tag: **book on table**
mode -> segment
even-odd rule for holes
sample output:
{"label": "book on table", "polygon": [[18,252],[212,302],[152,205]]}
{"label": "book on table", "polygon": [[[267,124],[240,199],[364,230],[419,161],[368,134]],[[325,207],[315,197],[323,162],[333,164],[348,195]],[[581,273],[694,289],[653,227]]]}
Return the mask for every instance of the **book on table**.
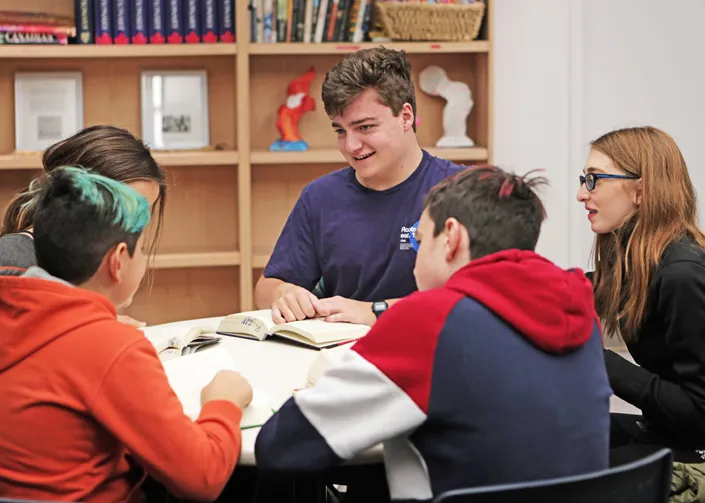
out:
{"label": "book on table", "polygon": [[322,349],[318,354],[307,371],[305,387],[313,387],[318,381],[327,371],[341,363],[354,344],[353,342],[331,348]]}
{"label": "book on table", "polygon": [[222,319],[216,330],[218,334],[247,338],[262,341],[268,338],[278,338],[314,349],[320,349],[332,347],[354,341],[366,335],[370,328],[366,325],[341,322],[328,322],[322,319],[309,319],[279,324],[274,323],[270,309],[249,311],[229,315]]}
{"label": "book on table", "polygon": [[[193,420],[197,419],[201,411],[201,391],[214,377],[220,370],[231,370],[238,371],[237,366],[225,349],[221,347],[214,347],[206,350],[162,362],[163,366],[170,385],[181,402],[186,415]],[[260,389],[253,387],[253,397],[251,403],[244,409],[240,425],[242,429],[255,428],[263,425],[274,413],[273,402],[267,393]]]}
{"label": "book on table", "polygon": [[165,324],[153,327],[149,327],[141,328],[147,338],[155,348],[160,360],[165,361],[185,355],[190,354],[215,344],[219,343],[222,337],[215,333],[215,327],[199,326],[189,326]]}

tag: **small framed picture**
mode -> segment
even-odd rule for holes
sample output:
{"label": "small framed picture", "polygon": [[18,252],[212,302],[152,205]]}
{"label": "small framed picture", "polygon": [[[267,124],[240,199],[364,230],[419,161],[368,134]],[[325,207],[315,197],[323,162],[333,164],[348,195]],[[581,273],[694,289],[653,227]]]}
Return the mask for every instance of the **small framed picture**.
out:
{"label": "small framed picture", "polygon": [[82,74],[78,72],[22,72],[15,74],[15,150],[20,151],[42,151],[51,145],[73,134],[83,128]]}
{"label": "small framed picture", "polygon": [[209,126],[207,72],[195,69],[194,71],[143,71],[141,77],[142,138],[154,150],[176,150],[195,149],[207,147],[210,143]]}

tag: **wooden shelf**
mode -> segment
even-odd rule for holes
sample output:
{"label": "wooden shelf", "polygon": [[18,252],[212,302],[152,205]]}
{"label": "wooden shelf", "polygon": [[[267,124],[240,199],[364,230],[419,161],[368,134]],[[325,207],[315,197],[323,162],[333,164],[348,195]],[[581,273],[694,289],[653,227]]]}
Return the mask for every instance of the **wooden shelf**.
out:
{"label": "wooden shelf", "polygon": [[[286,152],[252,151],[250,158],[252,164],[302,164],[325,163],[345,163],[344,157],[338,150],[330,149],[318,149],[301,152]],[[488,152],[486,148],[480,147],[473,147],[471,148],[425,148],[431,154],[454,161],[479,161],[488,159]]]}
{"label": "wooden shelf", "polygon": [[155,257],[154,266],[155,269],[167,269],[182,268],[205,267],[235,266],[241,264],[241,256],[239,252],[207,252],[203,253],[188,253],[166,254],[159,254]]}
{"label": "wooden shelf", "polygon": [[[140,93],[139,76],[146,69],[205,69],[208,76],[208,107],[212,146],[228,146],[231,150],[152,151],[154,158],[168,170],[169,189],[164,210],[164,225],[157,255],[150,265],[158,278],[150,288],[141,288],[126,314],[152,324],[254,309],[254,281],[269,260],[280,232],[304,187],[312,181],[348,164],[336,146],[319,92],[324,73],[346,54],[380,46],[408,53],[415,83],[422,68],[435,64],[447,70],[450,79],[466,83],[473,92],[474,107],[466,122],[468,135],[478,143],[477,148],[434,148],[443,131],[444,100],[417,91],[417,114],[424,119],[416,140],[428,152],[461,165],[493,162],[494,44],[494,22],[485,22],[481,40],[464,42],[422,41],[291,43],[249,43],[250,11],[246,0],[234,1],[237,43],[128,45],[0,45],[0,110],[13,110],[13,82],[15,72],[79,71],[83,76],[84,124],[114,124],[141,137]],[[312,66],[317,70],[311,90],[317,108],[306,116],[302,132],[311,149],[304,152],[269,152],[273,139],[273,127],[288,84]],[[0,158],[0,210],[42,170],[41,152],[15,152],[12,112],[0,126]],[[68,16],[74,11],[74,0],[25,0],[25,8]],[[494,0],[487,0],[486,20],[494,19]],[[14,5],[10,0],[0,0],[9,6]]]}
{"label": "wooden shelf", "polygon": [[249,44],[249,53],[255,55],[290,55],[313,54],[342,54],[351,53],[363,49],[381,46],[396,50],[403,50],[410,54],[437,53],[487,53],[490,49],[490,43],[486,41],[471,41],[469,42],[417,42],[357,43],[328,42],[322,43],[271,43],[267,44],[259,43]]}
{"label": "wooden shelf", "polygon": [[118,45],[96,45],[92,44],[80,45],[18,45],[14,46],[6,45],[0,46],[0,58],[120,58],[149,57],[171,57],[236,55],[236,44],[230,43],[218,43],[212,44],[200,43],[202,44]]}
{"label": "wooden shelf", "polygon": [[164,152],[154,151],[154,156],[161,165],[166,166],[210,166],[233,165],[238,164],[238,155],[237,151],[222,150],[220,151],[206,151],[202,152],[196,151],[172,152]]}
{"label": "wooden shelf", "polygon": [[[154,156],[162,166],[168,167],[181,166],[211,166],[234,165],[238,164],[238,152],[224,150],[222,151],[208,151],[200,152],[196,151],[174,152],[162,152],[154,151]],[[16,154],[0,155],[0,170],[41,169],[41,153],[24,153],[22,154]]]}

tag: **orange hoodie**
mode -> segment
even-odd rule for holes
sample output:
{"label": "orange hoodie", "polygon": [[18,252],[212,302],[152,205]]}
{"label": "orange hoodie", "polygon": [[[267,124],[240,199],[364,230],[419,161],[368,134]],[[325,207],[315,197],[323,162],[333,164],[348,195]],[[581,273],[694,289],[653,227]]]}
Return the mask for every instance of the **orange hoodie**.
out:
{"label": "orange hoodie", "polygon": [[196,500],[213,500],[219,495],[235,467],[241,449],[240,408],[228,401],[212,401],[205,405],[198,420],[193,422],[183,413],[181,404],[169,385],[161,364],[152,346],[139,330],[117,322],[115,308],[103,296],[51,279],[3,275],[0,270],[0,438],[0,495],[7,497],[95,502],[135,502],[144,499],[139,486],[144,479],[144,470],[177,497]]}

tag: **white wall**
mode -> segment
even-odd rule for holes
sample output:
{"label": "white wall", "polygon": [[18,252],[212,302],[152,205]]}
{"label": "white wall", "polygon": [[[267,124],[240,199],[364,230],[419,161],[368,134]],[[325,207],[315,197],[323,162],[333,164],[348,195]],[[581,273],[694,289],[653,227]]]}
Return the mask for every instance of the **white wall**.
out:
{"label": "white wall", "polygon": [[569,261],[569,245],[563,234],[569,226],[569,216],[566,211],[568,200],[566,189],[568,184],[569,134],[570,20],[570,2],[566,0],[495,0],[494,90],[494,162],[500,166],[521,173],[536,169],[546,170],[541,174],[549,178],[550,186],[542,193],[548,216],[543,228],[538,251],[563,266]]}
{"label": "white wall", "polygon": [[[582,206],[575,201],[578,174],[582,168],[589,141],[614,128],[647,124],[662,128],[674,137],[683,152],[698,192],[705,197],[705,150],[699,147],[705,137],[705,65],[704,0],[676,0],[669,2],[653,0],[495,0],[495,162],[521,172],[540,167],[545,168],[552,187],[544,195],[549,217],[542,233],[538,251],[563,266],[589,267],[588,259],[592,238]],[[705,205],[700,204],[701,219],[705,222]]]}

